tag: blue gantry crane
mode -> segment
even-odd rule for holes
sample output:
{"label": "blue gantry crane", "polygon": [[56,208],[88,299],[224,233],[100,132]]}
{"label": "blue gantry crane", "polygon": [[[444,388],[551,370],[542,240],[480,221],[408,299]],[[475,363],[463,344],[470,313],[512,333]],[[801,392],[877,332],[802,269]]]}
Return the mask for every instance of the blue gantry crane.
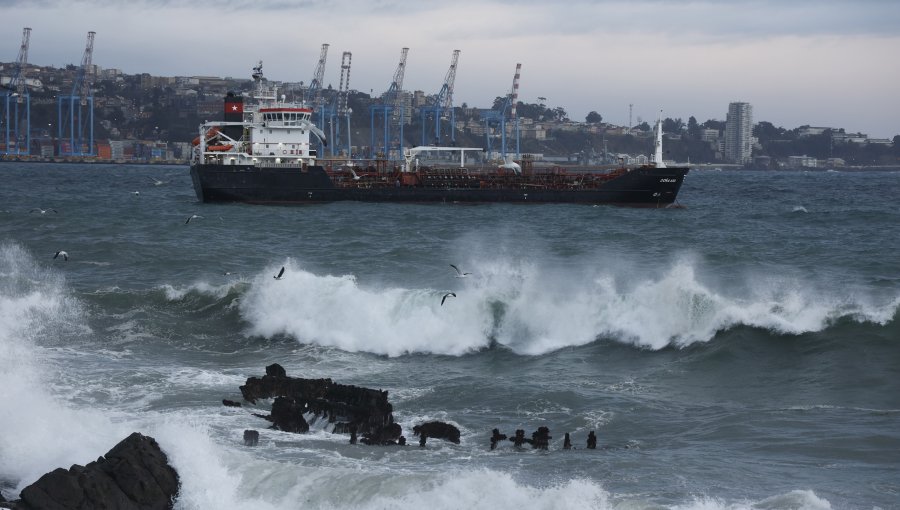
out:
{"label": "blue gantry crane", "polygon": [[23,31],[22,41],[17,59],[13,70],[13,74],[3,93],[3,114],[0,118],[5,142],[2,153],[8,155],[30,155],[30,94],[27,87],[25,74],[31,29],[26,27]]}
{"label": "blue gantry crane", "polygon": [[[371,148],[375,151],[378,147],[375,142],[376,137],[375,120],[377,114],[381,114],[383,121],[383,144],[380,149],[385,158],[401,160],[403,153],[403,137],[404,115],[402,86],[405,72],[406,61],[409,48],[402,48],[400,61],[394,74],[393,79],[387,91],[382,96],[382,103],[370,105]],[[393,147],[390,145],[392,130],[395,124],[399,127],[398,141],[394,159],[391,156]]]}
{"label": "blue gantry crane", "polygon": [[77,71],[70,94],[58,96],[58,138],[60,142],[59,154],[65,156],[95,156],[93,124],[94,126],[93,95],[91,88],[92,66],[92,56],[95,35],[95,31],[89,31],[87,37],[87,41],[81,64]]}
{"label": "blue gantry crane", "polygon": [[[431,144],[437,146],[441,145],[441,119],[449,119],[450,125],[450,141],[451,145],[455,144],[455,114],[452,99],[457,66],[460,50],[454,50],[452,56],[451,63],[444,80],[442,87],[431,103],[420,108],[420,112],[422,128],[422,139],[421,143],[423,146]],[[433,127],[432,131],[427,131],[427,127],[430,123],[429,116],[433,117]],[[428,140],[426,132],[432,136],[432,140]]]}
{"label": "blue gantry crane", "polygon": [[484,123],[486,142],[486,150],[490,155],[493,150],[493,138],[497,136],[498,130],[501,140],[501,157],[504,162],[508,162],[507,137],[507,121],[512,121],[516,144],[516,158],[520,158],[520,135],[519,122],[516,112],[521,67],[521,63],[517,63],[512,86],[510,90],[493,109],[481,110],[480,114]]}
{"label": "blue gantry crane", "polygon": [[[348,106],[349,85],[351,61],[352,56],[351,52],[345,51],[342,56],[340,83],[337,94],[333,96],[332,101],[326,108],[330,146],[330,156],[338,155],[342,147],[346,146],[347,158],[351,157],[350,122],[352,111]],[[345,131],[341,124],[342,119],[346,124]]]}

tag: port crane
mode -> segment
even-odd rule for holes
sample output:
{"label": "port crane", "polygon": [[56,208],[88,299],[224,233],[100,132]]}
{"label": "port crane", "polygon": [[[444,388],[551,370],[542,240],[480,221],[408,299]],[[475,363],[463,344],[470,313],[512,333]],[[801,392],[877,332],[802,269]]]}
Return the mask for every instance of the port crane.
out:
{"label": "port crane", "polygon": [[520,158],[520,133],[519,120],[516,113],[521,67],[521,63],[517,63],[512,86],[510,90],[495,108],[487,110],[481,110],[480,114],[484,122],[486,141],[486,149],[488,154],[492,154],[492,140],[496,135],[495,129],[499,131],[501,142],[501,156],[506,164],[511,164],[508,160],[507,139],[507,121],[512,121],[516,144],[516,158]]}
{"label": "port crane", "polygon": [[23,35],[18,56],[14,67],[12,76],[3,95],[3,114],[0,120],[3,124],[4,144],[2,153],[8,155],[30,155],[30,94],[27,87],[25,73],[25,67],[27,63],[31,28],[25,27],[23,31]]}
{"label": "port crane", "polygon": [[[316,65],[316,69],[313,73],[313,77],[306,89],[306,101],[309,101],[313,109],[315,122],[322,131],[325,131],[325,119],[327,114],[325,111],[325,102],[322,97],[322,82],[325,78],[325,62],[328,57],[328,43],[324,43],[319,54],[319,61]],[[324,144],[320,139],[319,144],[319,153],[324,153]]]}
{"label": "port crane", "polygon": [[90,31],[87,36],[87,40],[81,64],[77,71],[70,94],[58,96],[58,138],[60,142],[59,154],[65,156],[95,156],[93,125],[94,117],[93,107],[94,104],[90,78],[93,74],[92,65],[92,59],[95,31]]}
{"label": "port crane", "polygon": [[432,141],[434,145],[441,145],[441,120],[449,117],[450,125],[450,137],[451,145],[455,145],[455,113],[452,100],[455,79],[460,50],[454,50],[452,56],[450,66],[447,72],[441,89],[435,97],[432,104],[420,108],[420,112],[422,128],[422,146],[429,143],[426,134],[426,126],[429,124],[427,116],[432,115],[434,122],[434,129],[430,132],[433,136]]}
{"label": "port crane", "polygon": [[382,151],[385,157],[390,159],[391,147],[389,143],[391,136],[391,127],[395,124],[399,124],[398,150],[396,159],[402,158],[403,152],[403,134],[404,120],[403,95],[402,88],[405,71],[407,56],[409,48],[404,47],[401,51],[401,57],[388,90],[382,97],[383,103],[370,105],[370,120],[371,146],[373,150],[376,148],[375,139],[376,132],[375,127],[375,120],[376,114],[381,114],[383,121],[383,133],[384,141],[382,146]]}
{"label": "port crane", "polygon": [[341,120],[346,120],[346,152],[349,159],[351,152],[350,121],[352,111],[348,106],[349,84],[350,72],[352,53],[346,50],[342,55],[340,82],[338,92],[333,98],[332,103],[327,106],[329,134],[328,140],[331,140],[330,149],[330,155],[334,156],[338,153],[345,140],[343,141]]}

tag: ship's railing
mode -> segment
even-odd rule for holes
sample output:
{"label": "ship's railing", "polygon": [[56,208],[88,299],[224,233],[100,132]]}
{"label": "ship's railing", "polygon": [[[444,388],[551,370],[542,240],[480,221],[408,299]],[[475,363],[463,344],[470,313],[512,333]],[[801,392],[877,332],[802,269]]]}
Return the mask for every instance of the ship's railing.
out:
{"label": "ship's railing", "polygon": [[278,163],[266,161],[258,161],[255,165],[256,167],[265,168],[286,168],[299,169],[303,167],[303,163],[298,161],[288,162],[284,162]]}

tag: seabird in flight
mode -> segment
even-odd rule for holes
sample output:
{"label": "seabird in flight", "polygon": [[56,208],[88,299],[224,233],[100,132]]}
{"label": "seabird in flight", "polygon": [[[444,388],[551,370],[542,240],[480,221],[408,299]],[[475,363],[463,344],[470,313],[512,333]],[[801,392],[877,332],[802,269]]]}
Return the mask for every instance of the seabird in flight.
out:
{"label": "seabird in flight", "polygon": [[450,292],[445,294],[444,294],[441,301],[441,307],[444,303],[444,302],[447,298],[448,297],[453,296],[451,297],[456,297],[456,294],[452,292]]}
{"label": "seabird in flight", "polygon": [[35,208],[30,211],[31,212],[38,212],[41,214],[45,214],[49,211],[54,212],[52,213],[57,213],[59,212],[52,208],[48,209]]}
{"label": "seabird in flight", "polygon": [[158,180],[158,179],[151,177],[148,176],[148,177],[152,182],[153,180],[154,185],[158,186],[166,183],[167,181]]}
{"label": "seabird in flight", "polygon": [[68,259],[68,255],[67,252],[61,250],[56,252],[53,258],[54,259],[58,258],[58,257],[62,256],[67,263]]}
{"label": "seabird in flight", "polygon": [[279,280],[283,279],[283,276],[285,269],[283,265],[281,269],[279,272],[276,276],[273,276],[274,279]]}
{"label": "seabird in flight", "polygon": [[196,218],[203,218],[202,216],[194,214],[186,219],[185,224],[187,224],[192,220]]}
{"label": "seabird in flight", "polygon": [[463,272],[456,266],[452,264],[450,264],[450,268],[451,267],[455,270],[457,274],[457,278],[461,278],[468,277],[466,276],[473,274],[469,272]]}

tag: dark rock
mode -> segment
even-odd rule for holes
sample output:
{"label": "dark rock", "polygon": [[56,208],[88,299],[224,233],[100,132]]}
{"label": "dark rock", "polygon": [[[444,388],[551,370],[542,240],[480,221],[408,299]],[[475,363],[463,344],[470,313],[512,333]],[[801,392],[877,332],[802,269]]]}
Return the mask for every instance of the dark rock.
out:
{"label": "dark rock", "polygon": [[257,446],[259,439],[259,431],[249,429],[244,431],[243,436],[244,444],[247,446]]}
{"label": "dark rock", "polygon": [[223,405],[229,407],[241,407],[242,405],[241,403],[226,399],[223,399]]}
{"label": "dark rock", "polygon": [[399,446],[405,446],[406,444],[406,437],[401,435],[398,440],[397,443]]}
{"label": "dark rock", "polygon": [[451,424],[438,421],[428,422],[414,426],[413,429],[414,434],[420,436],[420,445],[425,445],[421,442],[427,437],[442,439],[458,444],[460,443],[460,433],[458,428]]}
{"label": "dark rock", "polygon": [[513,442],[516,447],[520,447],[526,443],[532,443],[531,439],[525,439],[525,433],[523,429],[517,429],[514,436],[508,439]]}
{"label": "dark rock", "polygon": [[275,363],[266,367],[266,375],[274,377],[283,377],[281,378],[287,377],[285,369],[280,365]]}
{"label": "dark rock", "polygon": [[[299,425],[291,431],[308,432],[308,423],[303,427],[295,416],[303,418],[306,413],[323,418],[334,424],[333,433],[350,433],[354,427],[359,436],[368,435],[374,444],[390,444],[398,438],[399,434],[393,435],[393,428],[381,430],[393,424],[392,407],[387,398],[389,392],[348,385],[335,384],[331,379],[307,379],[288,377],[283,367],[277,364],[266,366],[266,376],[248,378],[240,390],[244,399],[255,404],[258,399],[275,398],[272,414],[268,416],[255,414],[272,422],[276,428],[289,431],[281,425]],[[276,405],[279,397],[287,399],[291,404],[280,402],[278,412],[288,411],[288,422],[280,424],[281,417],[276,417]]]}
{"label": "dark rock", "polygon": [[537,428],[539,429],[532,434],[532,440],[531,444],[534,449],[540,449],[547,450],[549,445],[549,440],[553,438],[549,434],[549,429],[544,426]]}
{"label": "dark rock", "polygon": [[594,449],[596,448],[597,440],[594,431],[590,431],[587,440],[587,448],[590,449]]}
{"label": "dark rock", "polygon": [[66,510],[71,509],[84,509],[161,510],[173,508],[174,499],[177,494],[179,482],[177,473],[169,464],[166,456],[153,438],[134,433],[109,450],[105,456],[84,466],[74,465],[68,470],[60,468],[46,474],[33,484],[22,490],[20,501],[14,503],[15,507],[23,510],[42,509]]}
{"label": "dark rock", "polygon": [[572,446],[569,433],[567,431],[564,436],[564,441],[563,448],[568,450],[572,448]]}
{"label": "dark rock", "polygon": [[394,445],[401,436],[402,434],[402,427],[395,422],[374,431],[365,433],[362,436],[361,443],[369,445]]}
{"label": "dark rock", "polygon": [[284,397],[276,397],[273,403],[270,418],[273,424],[273,428],[288,432],[301,433],[309,432],[309,425],[303,415],[305,407],[292,398]]}
{"label": "dark rock", "polygon": [[490,445],[491,443],[490,449],[493,450],[496,448],[498,442],[507,439],[507,437],[505,434],[501,434],[497,428],[492,430],[492,435],[490,441]]}

